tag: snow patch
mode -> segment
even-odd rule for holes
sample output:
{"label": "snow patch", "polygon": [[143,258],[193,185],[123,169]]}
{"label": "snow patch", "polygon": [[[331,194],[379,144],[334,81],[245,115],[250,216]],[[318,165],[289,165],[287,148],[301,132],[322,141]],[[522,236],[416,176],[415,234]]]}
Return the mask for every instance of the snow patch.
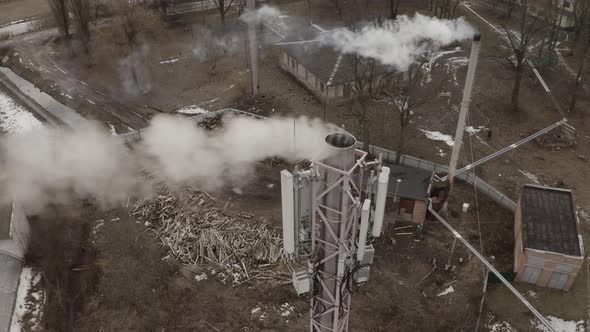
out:
{"label": "snow patch", "polygon": [[437,294],[437,297],[443,296],[454,292],[454,288],[451,286],[449,286],[449,287],[442,291]]}
{"label": "snow patch", "polygon": [[171,64],[176,62],[180,60],[181,58],[179,57],[177,58],[173,58],[166,60],[160,61],[160,64]]}
{"label": "snow patch", "polygon": [[[549,324],[557,332],[584,332],[584,320],[574,321],[570,321],[564,320],[554,316],[547,316],[546,318]],[[541,322],[537,320],[533,320],[532,322],[535,327],[541,331],[551,331],[547,328]]]}
{"label": "snow patch", "polygon": [[518,171],[530,180],[536,183],[537,184],[541,184],[537,176],[529,172],[525,171],[519,169]]}
{"label": "snow patch", "polygon": [[[41,275],[32,271],[31,267],[24,267],[21,271],[15,306],[11,322],[10,332],[18,332],[23,330],[21,325],[23,317],[27,316],[27,323],[31,325],[30,330],[34,331],[38,330],[38,325],[40,321],[42,305],[44,301],[44,295],[43,290],[39,288],[35,291],[31,290],[33,286],[37,286],[40,280]],[[35,301],[30,301],[31,297]]]}
{"label": "snow patch", "polygon": [[294,311],[294,307],[288,303],[283,303],[285,304],[281,305],[281,315],[282,317],[286,317],[290,316],[293,311]]}
{"label": "snow patch", "polygon": [[516,330],[507,322],[503,321],[498,321],[500,322],[494,322],[493,324],[489,325],[488,326],[490,332],[512,332]]}
{"label": "snow patch", "polygon": [[231,89],[235,87],[235,84],[232,84],[232,85],[228,87],[221,91],[224,92]]}
{"label": "snow patch", "polygon": [[177,110],[177,113],[188,114],[203,114],[208,112],[207,110],[200,107],[196,105],[190,105]]}
{"label": "snow patch", "polygon": [[206,273],[202,273],[202,274],[195,275],[194,279],[197,281],[200,281],[207,280],[208,277]]}
{"label": "snow patch", "polygon": [[439,151],[436,152],[436,155],[443,157],[445,157],[447,154],[441,149],[436,147],[435,149]]}
{"label": "snow patch", "polygon": [[43,127],[42,123],[29,112],[19,105],[14,102],[10,97],[0,92],[0,132],[19,133],[27,132],[35,128]]}
{"label": "snow patch", "polygon": [[420,129],[426,136],[428,139],[438,141],[442,141],[445,143],[449,146],[454,146],[454,140],[452,136],[450,135],[444,134],[440,132],[436,131],[429,131],[421,129]]}
{"label": "snow patch", "polygon": [[483,126],[479,126],[476,128],[472,126],[467,126],[465,129],[466,132],[472,135],[477,133],[482,130],[487,129]]}
{"label": "snow patch", "polygon": [[66,94],[63,92],[61,92],[61,95],[69,99],[73,99],[73,97],[71,95],[67,94]]}

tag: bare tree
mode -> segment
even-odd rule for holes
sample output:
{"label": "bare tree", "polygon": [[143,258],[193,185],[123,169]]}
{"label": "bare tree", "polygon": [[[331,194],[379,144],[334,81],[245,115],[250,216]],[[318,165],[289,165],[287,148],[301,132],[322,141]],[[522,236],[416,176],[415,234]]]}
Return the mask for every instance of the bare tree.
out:
{"label": "bare tree", "polygon": [[574,40],[578,41],[581,36],[584,29],[590,22],[590,1],[586,0],[574,0],[573,5],[573,10],[572,15],[573,13],[574,27]]}
{"label": "bare tree", "polygon": [[399,6],[401,0],[390,0],[390,19],[394,20],[397,18]]}
{"label": "bare tree", "polygon": [[578,95],[583,84],[583,71],[585,67],[586,56],[590,47],[590,27],[586,25],[580,32],[580,47],[578,50],[578,59],[579,63],[575,80],[574,85],[572,91],[572,96],[570,102],[569,108],[568,108],[570,112],[575,110],[575,108],[577,101]]}
{"label": "bare tree", "polygon": [[461,2],[461,0],[431,0],[430,5],[432,11],[434,11],[434,15],[440,18],[454,18],[456,14],[456,10],[458,6]]}
{"label": "bare tree", "polygon": [[126,0],[118,0],[115,14],[118,25],[123,35],[130,50],[137,46],[139,46],[145,38],[155,37],[156,35],[164,30],[163,23],[160,18],[142,4],[138,2],[134,2]]}
{"label": "bare tree", "polygon": [[[370,144],[370,122],[369,105],[371,101],[373,93],[373,84],[376,73],[376,60],[369,58],[364,58],[357,54],[353,54],[346,57],[352,71],[353,84],[352,89],[352,101],[350,104],[351,115],[356,119],[361,131],[361,137],[365,144]],[[326,88],[330,88],[329,82]]]}
{"label": "bare tree", "polygon": [[530,48],[533,41],[543,26],[542,22],[538,17],[529,15],[529,5],[528,0],[519,0],[520,12],[518,24],[518,31],[514,32],[509,28],[507,22],[502,25],[503,30],[513,54],[509,57],[505,57],[511,70],[514,72],[514,84],[511,97],[511,104],[514,111],[518,110],[518,102],[520,94],[521,83],[524,75],[526,64],[529,60],[531,51]]}
{"label": "bare tree", "polygon": [[215,75],[217,67],[218,61],[221,57],[229,53],[233,53],[238,46],[237,37],[233,35],[222,33],[224,32],[215,32],[208,28],[196,27],[192,27],[192,34],[195,45],[193,48],[193,54],[198,59],[207,62],[209,65],[211,75]]}
{"label": "bare tree", "polygon": [[399,114],[399,137],[395,164],[399,164],[401,156],[403,152],[408,127],[416,109],[426,104],[434,99],[439,93],[442,86],[442,80],[438,83],[431,83],[429,87],[423,87],[422,84],[425,74],[424,67],[428,60],[427,54],[424,54],[403,74],[404,78],[395,82],[398,84],[391,84],[391,82],[387,82],[388,86],[383,88],[382,93],[386,102],[390,105],[392,111]]}
{"label": "bare tree", "polygon": [[57,24],[60,31],[66,39],[70,39],[69,20],[69,16],[68,11],[67,0],[48,0],[51,10],[53,16]]}
{"label": "bare tree", "polygon": [[220,15],[221,22],[224,27],[225,25],[225,17],[227,13],[231,7],[234,1],[235,0],[213,0],[216,7]]}
{"label": "bare tree", "polygon": [[74,19],[76,23],[78,37],[82,43],[86,54],[89,54],[90,36],[90,25],[91,17],[90,4],[89,0],[69,0],[69,5],[71,9]]}

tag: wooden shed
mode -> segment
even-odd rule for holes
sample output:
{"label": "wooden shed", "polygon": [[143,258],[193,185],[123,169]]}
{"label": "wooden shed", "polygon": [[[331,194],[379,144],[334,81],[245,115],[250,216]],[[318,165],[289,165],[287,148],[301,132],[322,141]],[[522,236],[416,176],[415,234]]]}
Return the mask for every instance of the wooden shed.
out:
{"label": "wooden shed", "polygon": [[398,208],[397,220],[410,221],[417,224],[423,224],[425,220],[427,211],[427,204],[431,188],[431,184],[433,173],[425,170],[413,167],[401,165],[387,165],[390,169],[390,177],[389,182],[388,195],[393,200],[396,195],[397,201],[392,205]]}
{"label": "wooden shed", "polygon": [[584,253],[579,221],[577,217],[573,195],[570,190],[532,185],[525,185],[522,190],[517,205],[515,213],[515,271],[517,275],[516,280],[534,284],[538,286],[566,290],[570,289],[584,261]]}

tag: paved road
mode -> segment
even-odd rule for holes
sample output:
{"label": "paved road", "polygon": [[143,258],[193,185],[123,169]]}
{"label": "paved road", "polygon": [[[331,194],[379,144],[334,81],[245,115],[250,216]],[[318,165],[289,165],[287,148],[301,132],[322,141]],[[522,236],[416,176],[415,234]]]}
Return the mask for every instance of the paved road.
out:
{"label": "paved road", "polygon": [[[12,47],[18,52],[23,63],[32,63],[32,68],[36,69],[42,79],[53,82],[63,91],[68,91],[68,94],[81,100],[89,103],[87,108],[93,111],[91,115],[98,119],[105,119],[114,124],[118,123],[123,127],[137,129],[146,127],[152,115],[156,113],[154,110],[132,102],[127,102],[125,96],[103,86],[96,82],[86,82],[80,79],[67,68],[62,67],[51,58],[48,46],[43,45],[42,41],[59,35],[56,28],[42,31],[27,33],[5,41],[0,42],[0,47]],[[98,24],[108,24],[107,20]]]}

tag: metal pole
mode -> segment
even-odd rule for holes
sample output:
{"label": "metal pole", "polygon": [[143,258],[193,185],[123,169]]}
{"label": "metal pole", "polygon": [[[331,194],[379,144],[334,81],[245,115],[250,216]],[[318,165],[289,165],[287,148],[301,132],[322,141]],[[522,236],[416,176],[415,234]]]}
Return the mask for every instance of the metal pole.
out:
{"label": "metal pole", "polygon": [[[255,96],[259,93],[258,67],[258,49],[256,31],[257,24],[256,20],[251,20],[248,24],[248,37],[250,53],[250,64],[252,87],[252,95]],[[248,11],[253,12],[256,10],[256,0],[247,0],[247,7]]]}
{"label": "metal pole", "polygon": [[480,47],[480,34],[474,35],[471,49],[469,63],[468,67],[459,116],[451,158],[449,166],[448,178],[449,180],[449,191],[451,189],[462,143],[467,114],[471,99],[471,94],[475,77],[475,72],[477,65]]}
{"label": "metal pole", "polygon": [[[528,142],[556,128],[566,123],[567,119],[565,118],[531,135],[515,143],[510,145],[487,156],[454,172],[454,177],[477,166],[483,163],[493,159]],[[450,171],[448,175],[440,178],[441,181],[445,181],[449,179]]]}
{"label": "metal pole", "polygon": [[482,255],[447,222],[432,208],[432,201],[433,200],[429,199],[428,206],[428,210],[447,228],[452,232],[454,236],[462,242],[479,260],[483,262],[486,267],[496,275],[500,281],[506,285],[513,294],[536,316],[550,331],[555,332],[553,328],[542,314],[539,312],[509,283]]}

